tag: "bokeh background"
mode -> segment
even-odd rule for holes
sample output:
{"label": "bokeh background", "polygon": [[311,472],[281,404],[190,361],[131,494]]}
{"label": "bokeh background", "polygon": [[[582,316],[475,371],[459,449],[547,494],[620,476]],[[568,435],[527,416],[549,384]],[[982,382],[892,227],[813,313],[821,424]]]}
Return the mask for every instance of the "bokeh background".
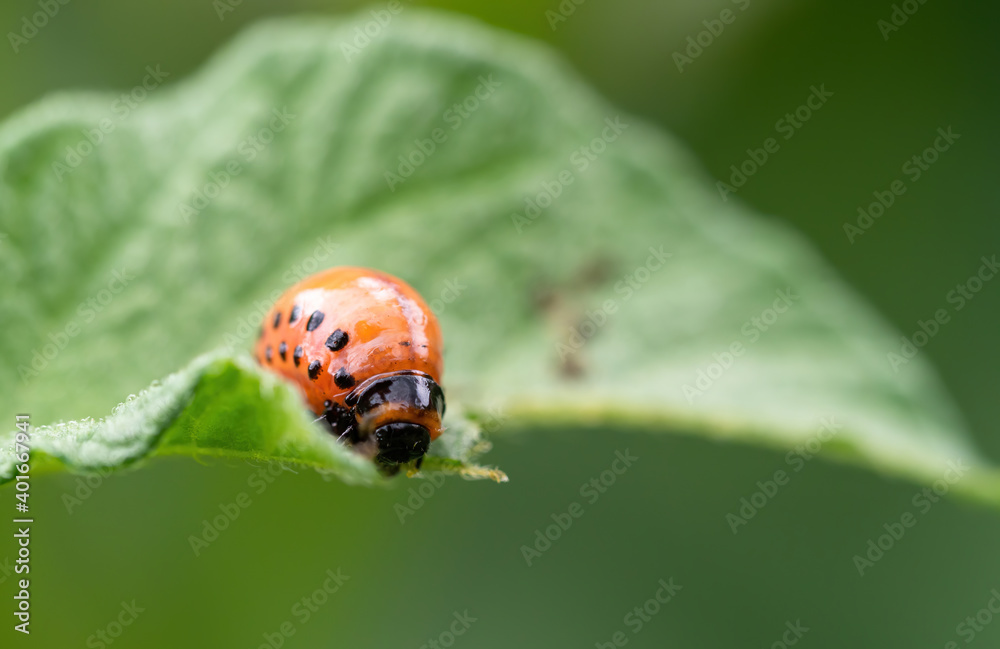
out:
{"label": "bokeh background", "polygon": [[[851,559],[912,505],[920,487],[820,461],[813,462],[737,535],[724,518],[785,462],[779,453],[689,438],[570,431],[541,438],[506,426],[487,460],[505,468],[513,479],[505,486],[449,480],[401,523],[398,512],[418,483],[402,480],[386,491],[351,488],[310,473],[283,473],[258,494],[254,466],[222,462],[206,466],[185,458],[155,461],[141,471],[107,477],[70,514],[61,497],[79,488],[77,476],[49,476],[34,483],[33,498],[39,515],[33,543],[34,632],[29,639],[2,629],[3,646],[99,647],[96,633],[117,619],[123,599],[144,609],[112,644],[116,647],[221,646],[277,646],[281,623],[292,622],[296,633],[280,642],[290,648],[349,646],[419,647],[447,632],[456,611],[477,619],[454,642],[455,647],[594,646],[621,632],[632,647],[781,647],[787,622],[810,629],[796,643],[806,648],[1000,646],[1000,618],[970,636],[957,627],[984,607],[1000,585],[999,514],[958,502],[938,502],[868,573],[860,577]],[[996,152],[1000,146],[998,6],[990,3],[928,0],[886,41],[877,25],[894,11],[891,2],[779,0],[661,2],[586,0],[552,30],[545,11],[558,11],[558,0],[411,2],[455,11],[552,43],[600,91],[624,110],[660,124],[687,142],[712,176],[723,179],[774,131],[775,122],[804,101],[812,85],[824,84],[834,95],[739,191],[738,198],[802,231],[845,278],[904,333],[945,304],[946,293],[977,270],[980,256],[1000,253]],[[329,0],[242,1],[221,17],[210,0],[149,3],[70,0],[20,52],[0,48],[1,117],[57,90],[131,88],[149,65],[161,64],[177,80],[193,70],[242,27],[270,14],[351,12],[364,4]],[[920,352],[934,363],[987,456],[1000,460],[997,323],[1000,319],[1000,286],[989,285]],[[939,127],[950,127],[962,137],[863,235],[850,244],[842,226],[901,174],[902,163],[931,144]],[[187,538],[244,491],[254,502],[197,558]],[[575,501],[585,513],[529,568],[519,549]],[[738,18],[681,72],[672,57],[727,6]],[[626,449],[641,459],[592,505],[578,491]],[[623,619],[671,577],[683,589],[636,633]],[[304,622],[291,608],[321,585],[331,567],[351,578]],[[19,0],[0,5],[0,25],[14,32],[37,5]],[[3,545],[0,549],[0,582],[12,582]]]}

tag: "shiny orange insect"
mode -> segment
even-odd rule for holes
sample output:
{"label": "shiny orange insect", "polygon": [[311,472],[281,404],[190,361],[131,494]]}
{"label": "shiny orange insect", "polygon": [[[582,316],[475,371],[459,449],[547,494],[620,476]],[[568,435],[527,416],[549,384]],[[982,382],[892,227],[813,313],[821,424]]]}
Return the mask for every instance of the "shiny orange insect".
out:
{"label": "shiny orange insect", "polygon": [[445,408],[444,394],[439,385],[443,370],[441,333],[436,317],[416,291],[400,279],[379,271],[354,267],[337,267],[315,274],[289,288],[266,315],[254,350],[258,362],[264,367],[299,384],[312,411],[328,424],[333,435],[374,460],[387,474],[397,473],[401,465],[414,461],[418,469],[431,441],[440,436]]}

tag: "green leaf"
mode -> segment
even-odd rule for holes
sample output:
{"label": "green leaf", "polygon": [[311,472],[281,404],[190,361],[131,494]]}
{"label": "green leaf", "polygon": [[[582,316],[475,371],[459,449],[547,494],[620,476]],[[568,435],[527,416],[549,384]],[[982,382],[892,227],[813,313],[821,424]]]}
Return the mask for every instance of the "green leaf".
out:
{"label": "green leaf", "polygon": [[[7,234],[0,266],[3,278],[0,390],[10,398],[2,417],[29,411],[39,421],[90,416],[214,347],[246,348],[265,309],[280,290],[307,273],[339,263],[377,267],[411,282],[439,312],[446,341],[446,391],[472,418],[536,432],[570,424],[584,428],[688,432],[791,449],[816,439],[821,420],[840,427],[819,452],[927,482],[940,478],[951,460],[973,466],[955,489],[1000,504],[1000,479],[976,453],[951,402],[921,355],[893,366],[886,354],[900,351],[901,339],[853,295],[797,236],[719,195],[675,141],[602,101],[545,49],[473,23],[408,8],[360,49],[353,40],[370,16],[336,22],[305,18],[264,24],[244,34],[195,77],[152,89],[136,108],[124,110],[116,94],[65,95],[34,105],[0,126],[0,229]],[[311,427],[290,390],[239,359],[195,360],[104,422],[53,428],[46,452],[80,469],[115,466],[158,452],[214,453],[294,460],[331,470],[348,480],[372,481],[372,471]],[[483,447],[475,434],[437,444],[436,468],[458,467]]]}

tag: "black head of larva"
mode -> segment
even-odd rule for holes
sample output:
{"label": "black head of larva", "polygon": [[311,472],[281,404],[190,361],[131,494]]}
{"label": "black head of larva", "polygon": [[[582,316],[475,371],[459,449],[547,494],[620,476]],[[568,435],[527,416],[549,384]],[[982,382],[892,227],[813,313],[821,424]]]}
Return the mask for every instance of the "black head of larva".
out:
{"label": "black head of larva", "polygon": [[372,431],[364,430],[365,420],[388,408],[402,406],[411,413],[436,413],[438,418],[443,417],[445,409],[444,392],[430,376],[413,373],[399,373],[380,377],[367,384],[346,401],[357,418],[363,440],[372,439],[375,447],[375,461],[385,473],[392,475],[399,471],[400,465],[416,460],[418,469],[431,441],[430,431],[422,423],[395,418],[380,425]]}
{"label": "black head of larva", "polygon": [[428,430],[423,426],[416,424],[400,422],[383,425],[374,432],[378,453],[375,460],[391,470],[398,470],[398,465],[422,458],[427,451],[431,440]]}

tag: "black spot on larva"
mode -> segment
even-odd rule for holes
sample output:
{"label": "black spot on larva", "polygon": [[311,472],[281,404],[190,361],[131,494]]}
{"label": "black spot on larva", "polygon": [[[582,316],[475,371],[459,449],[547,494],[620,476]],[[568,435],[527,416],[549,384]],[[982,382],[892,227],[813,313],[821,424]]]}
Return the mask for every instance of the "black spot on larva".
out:
{"label": "black spot on larva", "polygon": [[312,313],[307,323],[306,327],[307,331],[312,331],[316,329],[323,321],[326,315],[322,312],[317,310]]}
{"label": "black spot on larva", "polygon": [[281,315],[280,311],[275,313],[273,321],[273,327],[276,328],[280,325]]}
{"label": "black spot on larva", "polygon": [[265,358],[269,364],[272,360],[273,352],[271,346],[267,346],[265,352]]}
{"label": "black spot on larva", "polygon": [[399,343],[401,346],[405,346],[408,347],[412,344],[408,341],[404,341]]}
{"label": "black spot on larva", "polygon": [[348,335],[340,329],[338,327],[328,338],[325,345],[332,351],[338,351],[346,345],[348,341]]}
{"label": "black spot on larva", "polygon": [[302,309],[301,305],[294,305],[290,313],[289,318],[289,326],[295,322],[300,318]]}
{"label": "black spot on larva", "polygon": [[321,362],[318,360],[314,360],[309,364],[308,369],[309,378],[314,380],[318,377],[321,367]]}
{"label": "black spot on larva", "polygon": [[294,349],[293,356],[294,365],[299,366],[304,353],[304,351],[301,344]]}
{"label": "black spot on larva", "polygon": [[334,375],[334,381],[337,387],[344,388],[352,387],[355,383],[354,377],[350,375],[344,367],[340,367]]}
{"label": "black spot on larva", "polygon": [[283,361],[287,359],[287,345],[284,341],[279,344],[278,352]]}

